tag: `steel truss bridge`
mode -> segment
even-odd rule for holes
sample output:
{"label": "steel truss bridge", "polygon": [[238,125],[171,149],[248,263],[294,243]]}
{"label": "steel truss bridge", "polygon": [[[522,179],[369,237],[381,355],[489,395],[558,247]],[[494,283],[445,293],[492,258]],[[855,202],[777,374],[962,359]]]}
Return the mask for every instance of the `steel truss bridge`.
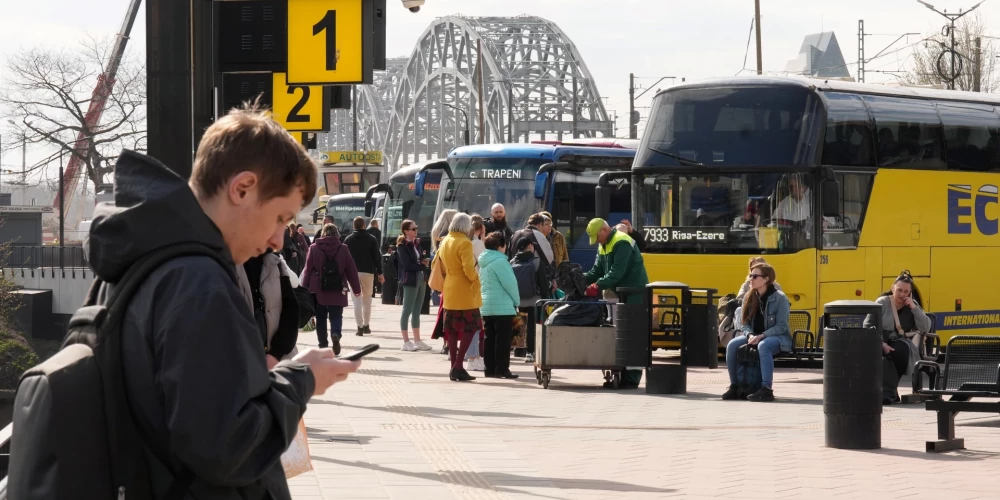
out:
{"label": "steel truss bridge", "polygon": [[[386,71],[376,72],[373,85],[356,86],[356,104],[352,110],[333,110],[331,133],[319,135],[317,147],[323,150],[351,150],[354,146],[354,112],[357,112],[357,148],[368,150],[382,150],[390,170],[405,164],[445,156],[452,147],[464,144],[467,117],[471,143],[527,142],[538,139],[560,140],[576,137],[612,137],[615,123],[609,117],[592,76],[573,42],[553,22],[534,16],[504,17],[468,17],[456,15],[437,19],[421,34],[409,58],[389,59]],[[479,111],[480,87],[482,91],[484,127],[480,127]],[[482,85],[478,80],[482,65]]]}

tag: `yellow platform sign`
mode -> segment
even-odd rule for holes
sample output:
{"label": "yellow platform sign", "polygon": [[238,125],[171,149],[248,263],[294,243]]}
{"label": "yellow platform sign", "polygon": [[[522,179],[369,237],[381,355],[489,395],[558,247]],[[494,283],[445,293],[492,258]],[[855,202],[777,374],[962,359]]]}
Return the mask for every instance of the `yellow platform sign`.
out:
{"label": "yellow platform sign", "polygon": [[330,164],[347,163],[377,165],[381,165],[383,160],[383,155],[381,151],[328,151],[320,154],[318,159],[321,163]]}
{"label": "yellow platform sign", "polygon": [[371,0],[288,0],[288,84],[324,85],[362,83],[371,83],[373,67],[373,6]]}
{"label": "yellow platform sign", "polygon": [[311,131],[324,132],[330,130],[330,108],[329,95],[323,86],[292,85],[286,84],[286,73],[273,73],[273,89],[272,93],[273,119],[283,126],[286,130],[295,131]]}

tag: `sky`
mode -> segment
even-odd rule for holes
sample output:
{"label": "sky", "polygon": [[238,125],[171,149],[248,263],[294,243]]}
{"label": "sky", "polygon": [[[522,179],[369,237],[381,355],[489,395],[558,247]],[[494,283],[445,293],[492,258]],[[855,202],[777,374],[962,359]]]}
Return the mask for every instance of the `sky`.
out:
{"label": "sky", "polygon": [[[556,23],[575,44],[595,80],[600,95],[607,98],[609,114],[617,111],[620,137],[627,136],[628,84],[630,71],[638,77],[637,84],[648,87],[664,76],[691,80],[734,75],[742,69],[754,13],[754,0],[503,0],[428,0],[418,14],[410,13],[396,0],[389,0],[387,50],[389,57],[409,56],[422,33],[439,17],[450,15],[485,16],[535,15]],[[891,54],[868,63],[867,69],[897,70],[907,65],[912,49],[898,50],[940,31],[946,20],[913,0],[841,0],[824,2],[813,0],[761,0],[763,71],[782,72],[787,62],[796,58],[804,36],[823,31],[834,31],[853,77],[856,71],[858,19],[864,19],[866,32],[874,34],[866,39],[866,54],[870,58],[903,33],[914,32],[922,35],[905,37],[888,50]],[[118,31],[130,0],[0,0],[0,60],[24,47],[41,46],[71,48],[86,34],[111,37]],[[145,51],[145,12],[137,19],[129,49],[141,54]],[[929,0],[937,9],[952,12],[972,6],[979,0]],[[986,20],[1000,20],[1000,0],[987,0],[978,10]],[[756,66],[753,38],[745,66],[752,72]],[[655,90],[651,91],[636,103],[643,115]],[[868,74],[867,82],[894,80],[890,74]],[[2,159],[6,169],[11,161]],[[658,88],[670,85],[667,79]]]}

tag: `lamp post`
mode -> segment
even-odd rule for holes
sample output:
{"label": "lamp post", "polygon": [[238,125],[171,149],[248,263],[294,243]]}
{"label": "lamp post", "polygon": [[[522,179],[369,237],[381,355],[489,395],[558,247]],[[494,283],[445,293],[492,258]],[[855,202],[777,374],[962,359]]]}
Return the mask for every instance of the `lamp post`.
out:
{"label": "lamp post", "polygon": [[469,123],[467,112],[465,110],[453,105],[445,103],[442,103],[443,105],[461,112],[464,117],[464,133],[463,131],[464,139],[464,145],[469,145],[470,136]]}
{"label": "lamp post", "polygon": [[956,44],[955,37],[955,21],[978,8],[986,0],[982,0],[963,13],[960,9],[959,14],[949,14],[946,12],[939,11],[932,5],[922,0],[916,0],[929,9],[949,20],[950,24],[949,32],[950,38],[950,72],[947,79],[951,90],[955,90],[955,81],[958,77],[955,66],[956,58],[956,53],[955,48]]}

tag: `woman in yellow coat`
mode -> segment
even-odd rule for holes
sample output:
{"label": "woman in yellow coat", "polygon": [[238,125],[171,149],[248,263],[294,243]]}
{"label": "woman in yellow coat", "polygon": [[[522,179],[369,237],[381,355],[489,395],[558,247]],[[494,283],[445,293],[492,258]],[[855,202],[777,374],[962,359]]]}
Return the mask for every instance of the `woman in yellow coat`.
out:
{"label": "woman in yellow coat", "polygon": [[476,380],[463,367],[462,363],[475,334],[483,329],[483,324],[480,311],[482,304],[481,287],[471,240],[472,232],[472,221],[468,214],[456,214],[449,227],[449,232],[438,247],[436,256],[443,266],[445,277],[442,295],[444,314],[443,332],[448,342],[451,365],[450,376],[451,381],[467,381]]}

